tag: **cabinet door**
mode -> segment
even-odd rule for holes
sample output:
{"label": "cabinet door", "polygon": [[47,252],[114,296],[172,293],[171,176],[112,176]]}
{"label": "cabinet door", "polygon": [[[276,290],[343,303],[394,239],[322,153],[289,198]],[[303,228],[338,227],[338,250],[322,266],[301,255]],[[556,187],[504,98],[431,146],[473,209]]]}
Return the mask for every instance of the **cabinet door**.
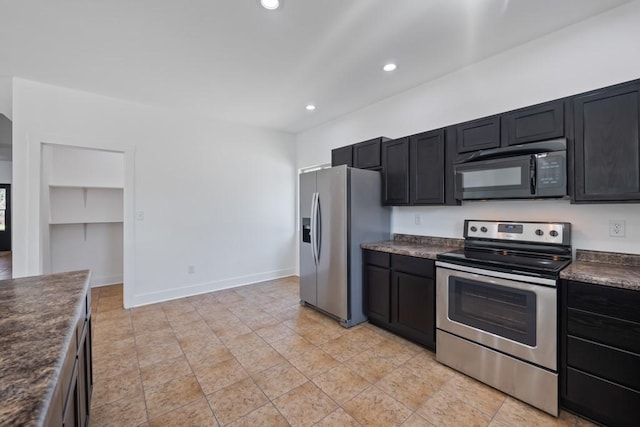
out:
{"label": "cabinet door", "polygon": [[410,204],[444,204],[445,200],[445,189],[444,185],[445,173],[444,169],[445,161],[445,150],[444,129],[424,133],[410,137]]}
{"label": "cabinet door", "polygon": [[405,205],[409,204],[409,137],[393,140],[382,143],[383,177],[383,204],[388,205]]}
{"label": "cabinet door", "polygon": [[355,168],[366,169],[380,169],[382,165],[381,162],[381,142],[382,138],[376,138],[371,140],[358,143],[353,145],[353,163]]}
{"label": "cabinet door", "polygon": [[501,119],[502,123],[502,136],[503,145],[516,145],[562,137],[565,135],[564,120],[564,99],[543,104],[521,109],[503,114]]}
{"label": "cabinet door", "polygon": [[331,164],[333,168],[333,166],[346,165],[352,168],[353,164],[353,145],[337,148],[332,150],[331,155],[332,159]]}
{"label": "cabinet door", "polygon": [[390,302],[391,298],[390,285],[390,270],[372,265],[365,265],[364,270],[365,279],[364,282],[365,298],[366,304],[365,311],[370,320],[377,321],[387,325],[390,323]]}
{"label": "cabinet door", "polygon": [[435,285],[432,279],[394,271],[392,275],[392,302],[391,319],[393,326],[409,338],[431,348],[435,348]]}
{"label": "cabinet door", "polygon": [[484,149],[496,148],[500,146],[500,116],[497,115],[480,119],[457,125],[456,129],[457,135],[457,148],[458,153],[473,151]]}
{"label": "cabinet door", "polygon": [[574,98],[575,147],[574,154],[574,201],[640,201],[640,83],[634,82],[584,94]]}

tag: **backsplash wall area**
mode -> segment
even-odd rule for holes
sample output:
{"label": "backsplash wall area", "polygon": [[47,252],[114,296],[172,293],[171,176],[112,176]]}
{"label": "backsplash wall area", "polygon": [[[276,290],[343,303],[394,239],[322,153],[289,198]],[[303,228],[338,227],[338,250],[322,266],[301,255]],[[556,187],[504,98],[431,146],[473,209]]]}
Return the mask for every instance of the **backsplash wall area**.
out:
{"label": "backsplash wall area", "polygon": [[[444,206],[404,207],[394,207],[392,217],[392,232],[398,233],[462,238],[464,219],[486,219],[524,221],[547,221],[570,222],[572,226],[572,245],[574,249],[586,249],[640,254],[640,204],[572,205],[567,200],[501,201],[465,202],[461,206],[449,207]],[[626,226],[625,237],[609,237],[609,220],[624,220]]]}

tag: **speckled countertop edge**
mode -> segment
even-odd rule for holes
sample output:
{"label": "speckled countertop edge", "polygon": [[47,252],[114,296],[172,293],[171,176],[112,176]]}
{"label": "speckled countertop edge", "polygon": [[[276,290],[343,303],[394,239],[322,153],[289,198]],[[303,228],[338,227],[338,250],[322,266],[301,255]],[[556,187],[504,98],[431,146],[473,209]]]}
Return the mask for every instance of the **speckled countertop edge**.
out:
{"label": "speckled countertop edge", "polygon": [[399,234],[394,234],[394,240],[381,242],[365,243],[361,244],[361,248],[383,252],[417,257],[431,259],[435,260],[438,254],[448,252],[459,249],[463,246],[463,239],[457,239],[427,236],[423,236]]}
{"label": "speckled countertop edge", "polygon": [[578,249],[576,252],[576,260],[560,272],[560,279],[576,281],[631,290],[640,291],[640,255],[636,254],[629,254],[583,250]]}
{"label": "speckled countertop edge", "polygon": [[[84,309],[83,299],[89,289],[90,271],[80,271],[0,281],[0,309],[2,316],[0,320],[0,359],[2,363],[0,371],[0,425],[42,425],[47,415],[64,360],[72,340],[76,325]],[[45,327],[39,324],[46,318],[51,324]],[[56,295],[60,296],[59,301],[51,298]],[[22,360],[28,354],[32,359]]]}

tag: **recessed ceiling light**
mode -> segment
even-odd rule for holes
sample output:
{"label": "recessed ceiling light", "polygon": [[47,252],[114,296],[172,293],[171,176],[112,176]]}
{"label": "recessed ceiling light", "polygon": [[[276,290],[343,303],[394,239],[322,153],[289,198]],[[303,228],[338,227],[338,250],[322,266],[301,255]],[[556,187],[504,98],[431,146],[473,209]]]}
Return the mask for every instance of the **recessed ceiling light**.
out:
{"label": "recessed ceiling light", "polygon": [[388,72],[393,71],[397,68],[396,64],[392,63],[387,63],[389,64],[384,65],[383,70]]}
{"label": "recessed ceiling light", "polygon": [[311,104],[308,104],[305,108],[310,111],[312,111],[316,109],[315,105]]}
{"label": "recessed ceiling light", "polygon": [[270,10],[274,10],[278,8],[280,5],[280,1],[278,0],[260,0],[261,5],[266,9]]}

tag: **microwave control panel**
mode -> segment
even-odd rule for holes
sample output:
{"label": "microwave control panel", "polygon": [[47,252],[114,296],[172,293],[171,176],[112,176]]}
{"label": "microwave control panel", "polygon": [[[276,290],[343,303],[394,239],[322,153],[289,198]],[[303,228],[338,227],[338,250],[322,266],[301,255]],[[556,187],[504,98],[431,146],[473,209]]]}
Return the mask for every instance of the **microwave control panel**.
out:
{"label": "microwave control panel", "polygon": [[566,184],[565,157],[561,155],[544,153],[546,154],[536,155],[537,171],[537,176],[536,183],[538,188],[549,188],[564,187]]}

